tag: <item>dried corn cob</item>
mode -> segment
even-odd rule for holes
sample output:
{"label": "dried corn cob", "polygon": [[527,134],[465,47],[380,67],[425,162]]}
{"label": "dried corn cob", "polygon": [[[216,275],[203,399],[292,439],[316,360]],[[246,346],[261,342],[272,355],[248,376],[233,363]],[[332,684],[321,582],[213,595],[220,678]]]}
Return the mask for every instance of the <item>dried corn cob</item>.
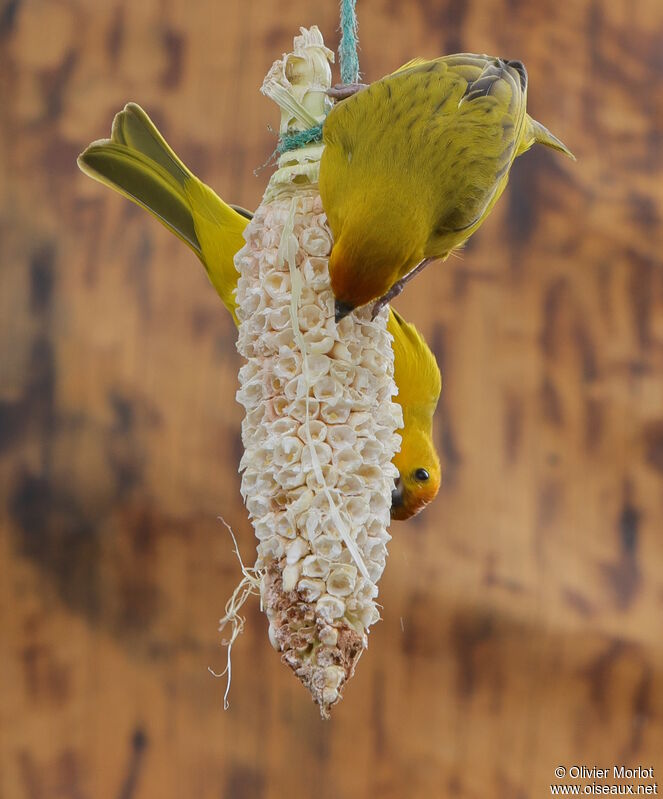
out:
{"label": "dried corn cob", "polygon": [[[260,590],[272,644],[311,692],[326,718],[367,644],[367,629],[379,619],[376,584],[385,566],[391,496],[396,470],[391,461],[401,441],[395,432],[402,424],[401,408],[391,399],[395,392],[391,338],[386,330],[387,310],[371,322],[369,309],[360,310],[336,325],[327,265],[332,241],[317,189],[321,145],[310,145],[282,155],[261,203],[245,233],[247,243],[234,260],[240,273],[237,292],[239,327],[238,350],[247,361],[240,371],[237,398],[247,411],[243,424],[242,493],[259,542],[256,569],[262,576]],[[308,128],[323,121],[331,75],[329,62],[333,57],[316,26],[295,38],[294,51],[273,64],[262,90],[282,107],[281,133]]]}

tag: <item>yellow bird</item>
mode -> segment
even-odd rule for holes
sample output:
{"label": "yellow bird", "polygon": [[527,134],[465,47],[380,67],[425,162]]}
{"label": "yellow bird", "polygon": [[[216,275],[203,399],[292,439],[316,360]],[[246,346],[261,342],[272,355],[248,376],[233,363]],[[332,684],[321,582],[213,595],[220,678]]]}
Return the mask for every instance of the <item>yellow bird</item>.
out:
{"label": "yellow bird", "polygon": [[320,193],[335,242],[329,264],[338,320],[359,306],[378,299],[376,310],[399,293],[407,280],[435,258],[444,259],[481,225],[505,188],[514,159],[539,141],[574,158],[566,146],[526,113],[527,75],[524,64],[483,55],[459,54],[429,60],[417,59],[335,105],[323,125],[324,150],[320,169]]}
{"label": "yellow bird", "polygon": [[[194,176],[175,154],[142,108],[130,102],[114,119],[110,139],[92,142],[78,158],[78,165],[85,174],[117,191],[150,212],[198,255],[212,283],[237,324],[234,295],[239,275],[234,265],[234,256],[245,243],[243,233],[252,214],[244,209],[226,204],[213,190]],[[400,475],[393,495],[392,519],[406,519],[418,513],[438,492],[440,481],[440,464],[432,439],[432,419],[440,392],[441,378],[435,359],[426,343],[413,326],[391,311],[387,327],[393,338],[395,380],[400,393],[395,397],[403,409],[404,423],[401,451],[393,458]]]}
{"label": "yellow bird", "polygon": [[425,341],[414,325],[406,322],[392,307],[387,328],[394,337],[394,378],[400,392],[396,398],[403,409],[404,427],[400,432],[402,439],[401,448],[392,461],[400,473],[392,497],[391,515],[393,519],[407,519],[416,514],[435,498],[439,490],[441,479],[440,463],[433,441],[433,418],[441,391],[441,375],[436,361]]}

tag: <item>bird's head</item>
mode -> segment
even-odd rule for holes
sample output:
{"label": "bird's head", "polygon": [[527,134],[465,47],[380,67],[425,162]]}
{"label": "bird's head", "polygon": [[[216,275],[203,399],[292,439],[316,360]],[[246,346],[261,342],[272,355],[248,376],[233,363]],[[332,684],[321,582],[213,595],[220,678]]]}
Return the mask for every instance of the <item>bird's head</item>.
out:
{"label": "bird's head", "polygon": [[395,520],[405,520],[417,514],[434,499],[439,490],[441,479],[440,463],[430,435],[424,431],[407,427],[401,431],[402,441],[401,449],[392,460],[400,472],[392,496],[391,518]]}
{"label": "bird's head", "polygon": [[364,305],[385,295],[397,280],[417,263],[417,259],[407,248],[407,238],[393,237],[382,231],[369,231],[365,229],[355,232],[354,224],[351,228],[346,227],[334,244],[329,260],[329,271],[332,290],[336,301],[336,318],[337,322],[355,309]]}
{"label": "bird's head", "polygon": [[394,366],[394,379],[399,392],[394,399],[402,406],[404,427],[398,431],[401,436],[401,448],[392,461],[400,473],[392,497],[392,518],[400,520],[409,518],[422,510],[438,493],[441,476],[440,463],[433,441],[433,419],[441,391],[441,375],[434,356],[424,339],[413,324],[406,322],[395,309],[391,308],[386,328],[393,338]]}

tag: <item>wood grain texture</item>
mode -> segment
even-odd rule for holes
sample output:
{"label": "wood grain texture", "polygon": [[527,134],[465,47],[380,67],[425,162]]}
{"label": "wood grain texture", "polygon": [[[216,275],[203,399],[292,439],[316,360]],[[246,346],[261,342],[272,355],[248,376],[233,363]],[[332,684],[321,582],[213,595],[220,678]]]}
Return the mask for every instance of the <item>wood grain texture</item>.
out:
{"label": "wood grain texture", "polygon": [[231,710],[222,712],[223,685],[206,672],[224,664],[215,626],[240,573],[219,514],[234,526],[245,554],[254,546],[239,494],[240,408],[233,402],[239,363],[231,321],[190,252],[145,214],[78,173],[74,158],[87,143],[108,133],[113,115],[129,99],[142,103],[189,165],[228,200],[255,208],[268,176],[252,174],[273,149],[277,112],[257,91],[266,69],[289,45],[299,25],[319,24],[329,44],[336,43],[337,2],[178,1],[6,0],[0,5],[0,243],[0,796],[10,799],[283,799],[287,797],[526,799],[547,796],[556,765],[642,764],[663,773],[663,263],[663,6],[658,0],[525,3],[521,0],[359,0],[362,71],[372,80],[414,56],[468,50],[522,59],[530,70],[530,110],[577,153],[577,165],[541,149],[520,158],[496,211],[459,257],[427,270],[396,303],[433,344],[445,382],[436,423],[445,481],[438,500],[414,522],[394,525],[388,566],[380,587],[384,615],[331,723],[322,723],[310,699],[267,643],[267,624],[254,603],[235,651]]}

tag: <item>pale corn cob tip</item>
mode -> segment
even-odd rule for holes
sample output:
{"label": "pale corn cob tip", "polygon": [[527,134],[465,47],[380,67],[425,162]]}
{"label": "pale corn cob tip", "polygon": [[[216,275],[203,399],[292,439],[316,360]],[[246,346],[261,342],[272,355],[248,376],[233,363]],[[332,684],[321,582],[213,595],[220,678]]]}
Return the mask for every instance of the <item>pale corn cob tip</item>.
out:
{"label": "pale corn cob tip", "polygon": [[[247,360],[240,370],[237,398],[247,411],[243,423],[242,493],[259,542],[256,568],[261,574],[261,601],[269,621],[270,641],[310,691],[325,717],[338,698],[367,642],[367,629],[379,619],[376,584],[385,566],[392,489],[397,472],[391,461],[400,444],[401,408],[394,402],[393,355],[385,310],[372,322],[368,307],[336,323],[327,266],[332,240],[317,190],[319,145],[283,155],[259,207],[245,232],[246,244],[234,261],[240,273],[237,292],[239,326],[238,351]],[[273,71],[283,78],[288,72],[287,66]],[[314,51],[317,78],[321,61]],[[298,60],[298,78],[304,72]]]}

